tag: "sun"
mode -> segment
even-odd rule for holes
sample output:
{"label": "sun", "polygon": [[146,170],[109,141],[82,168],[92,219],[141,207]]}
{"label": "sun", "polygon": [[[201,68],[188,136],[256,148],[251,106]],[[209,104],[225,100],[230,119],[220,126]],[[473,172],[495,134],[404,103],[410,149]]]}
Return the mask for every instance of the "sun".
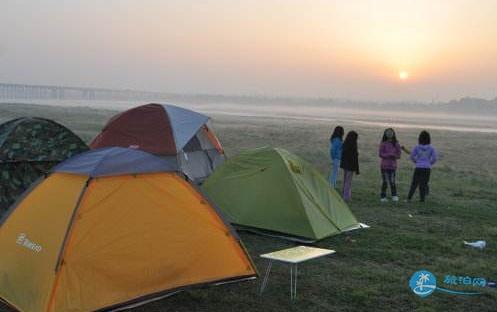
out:
{"label": "sun", "polygon": [[403,81],[407,80],[409,77],[409,73],[406,71],[403,70],[399,71],[399,79]]}

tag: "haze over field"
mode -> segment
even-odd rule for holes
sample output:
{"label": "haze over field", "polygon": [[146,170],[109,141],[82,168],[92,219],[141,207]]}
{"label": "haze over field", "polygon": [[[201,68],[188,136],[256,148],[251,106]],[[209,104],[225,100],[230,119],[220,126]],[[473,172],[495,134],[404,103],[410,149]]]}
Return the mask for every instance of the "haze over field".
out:
{"label": "haze over field", "polygon": [[389,0],[351,1],[254,0],[250,1],[152,1],[115,0],[107,1],[25,1],[5,0],[0,11],[0,81],[5,82],[121,88],[187,93],[244,94],[324,97],[382,101],[444,101],[470,96],[492,99],[497,96],[497,18],[497,2],[492,0],[400,1]]}
{"label": "haze over field", "polygon": [[171,94],[164,97],[130,101],[120,100],[57,100],[35,99],[14,99],[0,100],[0,104],[13,105],[17,103],[43,104],[54,106],[77,107],[86,107],[102,109],[124,110],[142,104],[151,102],[160,103],[172,103],[210,115],[214,117],[222,115],[245,117],[265,117],[283,119],[318,121],[324,121],[333,124],[346,122],[379,127],[411,128],[424,129],[492,133],[497,134],[497,100],[490,101],[474,98],[466,98],[448,103],[414,104],[364,102],[343,101],[328,99],[293,98],[278,98],[190,95]]}

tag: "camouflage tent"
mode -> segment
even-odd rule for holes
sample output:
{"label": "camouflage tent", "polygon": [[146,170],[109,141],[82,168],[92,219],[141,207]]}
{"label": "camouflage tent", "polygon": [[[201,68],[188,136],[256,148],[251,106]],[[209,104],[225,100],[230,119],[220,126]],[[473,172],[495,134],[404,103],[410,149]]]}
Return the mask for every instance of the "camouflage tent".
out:
{"label": "camouflage tent", "polygon": [[50,170],[52,166],[67,158],[87,150],[87,145],[75,134],[63,126],[53,121],[40,118],[18,118],[0,124],[0,217],[11,204],[39,177]]}

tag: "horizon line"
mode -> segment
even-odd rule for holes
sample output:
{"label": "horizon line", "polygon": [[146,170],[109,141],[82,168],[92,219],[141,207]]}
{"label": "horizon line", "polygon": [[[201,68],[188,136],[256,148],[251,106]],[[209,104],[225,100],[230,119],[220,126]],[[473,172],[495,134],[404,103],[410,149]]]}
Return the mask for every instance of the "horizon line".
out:
{"label": "horizon line", "polygon": [[119,92],[148,93],[148,95],[163,96],[208,97],[219,97],[247,99],[253,98],[255,99],[278,100],[297,100],[328,101],[351,102],[363,104],[406,104],[410,105],[419,104],[423,105],[432,104],[447,104],[467,99],[480,100],[490,102],[497,101],[497,97],[492,98],[488,98],[473,96],[465,96],[444,101],[438,100],[425,101],[421,100],[369,100],[348,98],[325,96],[301,96],[257,94],[250,94],[210,93],[179,92],[169,91],[162,91],[144,90],[129,88],[88,87],[64,85],[42,84],[23,83],[11,82],[0,82],[0,86],[20,86],[37,88],[55,88],[84,91]]}

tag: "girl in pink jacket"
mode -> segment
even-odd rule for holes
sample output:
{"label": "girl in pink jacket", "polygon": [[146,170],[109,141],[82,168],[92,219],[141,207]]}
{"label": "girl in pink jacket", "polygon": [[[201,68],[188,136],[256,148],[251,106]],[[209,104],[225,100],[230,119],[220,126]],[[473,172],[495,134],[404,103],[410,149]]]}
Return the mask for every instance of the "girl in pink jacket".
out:
{"label": "girl in pink jacket", "polygon": [[392,201],[397,202],[399,199],[397,194],[396,183],[395,181],[396,177],[397,161],[401,156],[401,147],[397,140],[395,132],[392,128],[387,128],[384,132],[379,148],[379,156],[381,159],[381,171],[382,181],[381,192],[380,197],[382,202],[387,202],[387,189],[390,184],[390,188],[392,197]]}

